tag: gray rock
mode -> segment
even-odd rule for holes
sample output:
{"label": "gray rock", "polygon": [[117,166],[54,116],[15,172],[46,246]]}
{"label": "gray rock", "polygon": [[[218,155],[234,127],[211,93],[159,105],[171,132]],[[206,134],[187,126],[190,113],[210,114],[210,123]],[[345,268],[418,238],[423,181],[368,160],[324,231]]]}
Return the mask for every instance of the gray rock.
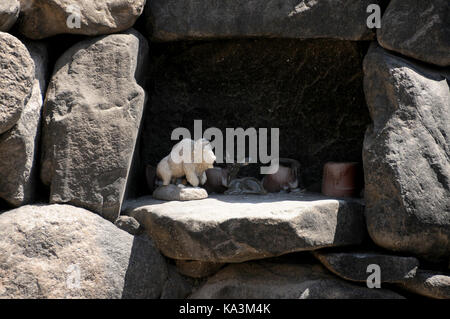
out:
{"label": "gray rock", "polygon": [[436,299],[450,299],[450,274],[447,274],[439,272],[419,269],[415,277],[409,280],[402,283],[401,287],[411,292],[428,297]]}
{"label": "gray rock", "polygon": [[140,225],[138,221],[132,217],[128,216],[119,216],[114,223],[116,226],[132,235],[136,235],[140,233],[141,229],[140,230]]}
{"label": "gray rock", "polygon": [[182,201],[197,200],[204,199],[208,197],[208,193],[204,188],[196,187],[179,187],[176,185],[171,184],[166,186],[161,186],[154,190],[152,197],[159,200],[172,201]]}
{"label": "gray rock", "polygon": [[150,235],[164,255],[173,259],[194,260],[219,263],[238,262],[276,256],[292,252],[310,250],[326,247],[360,244],[366,235],[364,223],[363,208],[361,202],[332,199],[317,195],[293,193],[295,194],[280,194],[262,195],[214,195],[205,200],[182,202],[165,202],[144,199],[139,206],[135,205],[127,214],[137,219]]}
{"label": "gray rock", "polygon": [[218,263],[206,262],[191,260],[175,260],[176,266],[177,271],[182,274],[189,277],[196,278],[202,278],[210,276],[214,274],[222,268],[226,264],[222,263]]}
{"label": "gray rock", "polygon": [[142,84],[148,47],[146,40],[137,31],[132,30],[124,34],[116,34],[82,41],[67,51],[57,62],[53,76],[47,92],[44,115],[41,180],[51,186],[50,203],[70,203],[93,211],[114,222],[119,215],[132,165],[134,152],[146,97]]}
{"label": "gray rock", "polygon": [[119,229],[108,221],[86,210],[67,205],[52,205],[48,206],[26,206],[0,214],[0,245],[1,249],[0,260],[0,298],[158,298],[167,279],[167,267],[164,259],[147,236],[134,237]]}
{"label": "gray rock", "polygon": [[419,263],[417,259],[413,257],[405,257],[368,252],[352,252],[338,253],[318,251],[313,253],[319,261],[329,270],[340,277],[347,280],[359,282],[366,282],[370,273],[367,273],[368,266],[374,264],[380,266],[381,276],[381,282],[394,283],[402,282],[415,276]]}
{"label": "gray rock", "polygon": [[441,66],[450,66],[450,6],[448,0],[392,0],[383,16],[381,24],[383,26],[377,31],[378,41],[384,48],[395,51],[410,57]]}
{"label": "gray rock", "polygon": [[[18,23],[20,31],[29,38],[34,39],[41,39],[59,34],[80,34],[93,36],[114,33],[126,30],[133,26],[135,22],[142,12],[145,4],[145,0],[99,0],[95,1],[87,0],[41,0],[39,1],[30,1],[22,4],[21,13],[21,18]],[[79,17],[80,24],[76,26],[76,16]]]}
{"label": "gray rock", "polygon": [[187,297],[192,291],[194,287],[191,281],[185,278],[178,273],[176,269],[173,265],[168,265],[168,279],[164,285],[162,293],[160,297],[162,299],[183,299]]}
{"label": "gray rock", "polygon": [[373,43],[365,59],[364,66],[365,77],[364,81],[366,98],[373,121],[365,136],[363,153],[365,178],[366,221],[370,236],[376,244],[389,250],[415,254],[430,259],[448,258],[450,253],[450,105],[449,74],[441,70],[430,69],[389,53]]}
{"label": "gray rock", "polygon": [[0,3],[0,31],[8,31],[14,24],[19,16],[20,10],[20,2],[17,0],[2,0]]}
{"label": "gray rock", "polygon": [[0,197],[7,201],[12,206],[17,207],[29,203],[34,199],[36,183],[39,175],[37,165],[38,160],[37,153],[40,135],[41,114],[46,86],[47,65],[48,61],[47,48],[43,43],[26,42],[27,48],[34,62],[35,75],[31,97],[26,104],[17,123],[8,131],[0,135]]}
{"label": "gray rock", "polygon": [[249,263],[229,265],[214,276],[209,278],[207,282],[191,295],[191,299],[404,299],[399,294],[384,289],[371,289],[346,282],[330,275],[320,265],[296,264],[281,264],[266,262],[251,262]]}
{"label": "gray rock", "polygon": [[23,43],[13,36],[7,33],[0,32],[0,63],[1,67],[0,72],[0,135],[13,127],[19,120],[25,105],[31,96],[35,74],[34,63],[27,49]]}
{"label": "gray rock", "polygon": [[369,4],[381,2],[370,0],[307,0],[303,1],[291,0],[226,0],[218,1],[196,0],[153,0],[147,2],[148,7],[146,11],[149,31],[156,40],[165,41],[192,39],[238,38],[247,37],[298,38],[332,38],[350,40],[364,40],[371,39],[375,36],[366,25],[366,9]]}

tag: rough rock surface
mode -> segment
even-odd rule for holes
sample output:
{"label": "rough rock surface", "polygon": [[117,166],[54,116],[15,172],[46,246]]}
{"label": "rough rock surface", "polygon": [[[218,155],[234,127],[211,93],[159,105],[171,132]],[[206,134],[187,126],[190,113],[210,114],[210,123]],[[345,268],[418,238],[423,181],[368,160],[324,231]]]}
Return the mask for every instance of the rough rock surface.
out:
{"label": "rough rock surface", "polygon": [[48,206],[26,206],[0,214],[0,298],[158,298],[167,279],[167,267],[164,259],[147,236],[133,237],[99,216],[86,210],[67,205],[52,205]]}
{"label": "rough rock surface", "polygon": [[442,66],[450,66],[450,6],[448,0],[430,0],[426,1],[420,0],[392,0],[382,18],[381,29],[377,31],[378,38],[378,42],[385,48],[422,61]]}
{"label": "rough rock surface", "polygon": [[45,185],[51,185],[50,202],[55,203],[70,203],[98,213],[114,222],[119,215],[122,201],[125,193],[145,102],[145,90],[141,87],[148,47],[146,40],[134,30],[124,33],[100,37],[83,41],[68,50],[58,61],[47,93],[44,111],[43,144],[43,155],[41,178]]}
{"label": "rough rock surface", "polygon": [[304,194],[280,194],[262,195],[214,195],[204,200],[184,202],[164,202],[144,199],[140,204],[138,200],[133,207],[129,207],[129,215],[137,219],[150,235],[164,255],[173,259],[192,260],[223,263],[230,262],[242,262],[248,260],[277,256],[292,252],[317,249],[327,247],[360,244],[366,236],[362,203],[355,201],[348,201],[332,199],[318,195]]}
{"label": "rough rock surface", "polygon": [[419,269],[415,277],[409,280],[402,283],[401,286],[407,290],[416,294],[422,295],[428,297],[438,299],[450,299],[450,274],[447,274],[439,272]]}
{"label": "rough rock surface", "polygon": [[146,14],[148,21],[148,28],[154,39],[164,41],[195,39],[237,38],[250,37],[297,38],[331,38],[349,40],[368,40],[374,37],[373,33],[366,25],[366,9],[369,4],[381,2],[370,0],[307,0],[303,1],[291,0],[224,0],[220,1],[198,0],[153,0],[147,2]]}
{"label": "rough rock surface", "polygon": [[[302,179],[306,187],[318,182],[320,192],[320,183],[324,164],[329,161],[352,161],[361,162],[362,144],[364,133],[370,120],[364,96],[362,62],[366,49],[361,43],[347,41],[262,39],[258,40],[245,40],[152,44],[153,70],[150,74],[151,82],[149,108],[145,118],[142,142],[142,155],[145,162],[155,166],[175,144],[170,137],[174,128],[185,127],[193,132],[194,119],[203,119],[203,130],[215,126],[223,131],[225,144],[225,128],[270,128],[280,128],[279,146],[280,157],[293,158],[301,163]],[[255,172],[260,174],[257,166]]]}
{"label": "rough rock surface", "polygon": [[138,221],[132,217],[128,216],[119,216],[115,222],[114,223],[117,227],[131,234],[131,235],[135,235],[139,234],[141,230],[140,225]]}
{"label": "rough rock surface", "polygon": [[223,263],[218,263],[206,262],[191,260],[175,260],[176,266],[177,271],[182,274],[189,277],[196,278],[201,278],[210,276],[214,274],[221,269],[224,265]]}
{"label": "rough rock surface", "polygon": [[37,171],[37,163],[39,159],[37,155],[40,134],[41,114],[46,86],[46,77],[48,58],[47,47],[43,44],[39,43],[27,42],[26,46],[34,62],[35,75],[31,97],[25,105],[19,120],[10,130],[0,135],[0,197],[7,201],[12,206],[17,207],[29,203],[34,199],[36,183],[39,175]]}
{"label": "rough rock surface", "polygon": [[371,289],[346,282],[330,275],[319,265],[297,264],[281,264],[266,262],[251,262],[241,264],[229,265],[214,276],[210,277],[206,283],[189,297],[193,299],[308,299],[402,299],[403,297],[393,292],[383,289]]}
{"label": "rough rock surface", "polygon": [[8,31],[14,24],[19,16],[20,10],[20,2],[17,0],[2,0],[0,3],[0,31]]}
{"label": "rough rock surface", "polygon": [[413,257],[404,257],[377,253],[363,252],[348,252],[342,253],[324,252],[320,250],[313,253],[318,260],[329,270],[343,279],[360,282],[366,282],[368,276],[367,269],[369,265],[374,264],[380,266],[381,276],[381,282],[396,283],[402,282],[415,276],[420,261]]}
{"label": "rough rock surface", "polygon": [[420,66],[406,59],[396,56],[373,44],[365,59],[364,67],[365,77],[364,82],[367,101],[373,121],[367,132],[364,142],[364,151],[366,218],[369,233],[376,244],[390,250],[411,253],[431,259],[444,258],[450,256],[450,106],[449,73]]}
{"label": "rough rock surface", "polygon": [[182,201],[197,200],[204,199],[208,197],[208,193],[204,188],[196,187],[197,188],[191,187],[179,187],[176,185],[171,184],[166,186],[161,186],[154,190],[152,197],[159,200],[172,201]]}
{"label": "rough rock surface", "polygon": [[[38,0],[36,1],[22,1],[21,16],[18,22],[20,31],[26,36],[32,39],[41,39],[59,34],[80,34],[93,36],[114,33],[126,30],[133,26],[133,25],[142,12],[145,4],[145,0],[99,0],[95,1],[89,0]],[[79,28],[76,23],[79,16]]]}
{"label": "rough rock surface", "polygon": [[25,106],[32,92],[33,82],[35,75],[34,63],[25,45],[19,40],[8,33],[0,32],[0,123],[0,134],[1,134],[12,128],[18,121]]}
{"label": "rough rock surface", "polygon": [[160,297],[162,299],[183,299],[187,297],[192,291],[194,287],[192,283],[189,279],[184,277],[177,272],[176,267],[172,265],[168,265],[168,276],[167,280],[164,285],[162,293]]}

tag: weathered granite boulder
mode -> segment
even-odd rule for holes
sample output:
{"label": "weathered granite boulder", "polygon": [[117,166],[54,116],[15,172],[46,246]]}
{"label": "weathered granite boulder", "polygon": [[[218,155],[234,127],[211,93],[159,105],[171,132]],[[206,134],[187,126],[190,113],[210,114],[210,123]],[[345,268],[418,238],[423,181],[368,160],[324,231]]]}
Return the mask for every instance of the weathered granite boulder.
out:
{"label": "weathered granite boulder", "polygon": [[17,123],[8,131],[0,135],[0,197],[7,201],[12,206],[17,207],[31,202],[35,196],[35,187],[39,175],[37,165],[38,160],[37,155],[40,134],[41,114],[46,86],[46,81],[48,57],[47,47],[43,43],[30,42],[26,42],[27,48],[34,62],[35,75],[32,90],[32,94],[25,106]]}
{"label": "weathered granite boulder", "polygon": [[365,58],[364,68],[365,76],[364,83],[367,102],[373,121],[365,136],[363,153],[365,177],[366,220],[369,233],[376,244],[390,250],[414,254],[432,259],[444,258],[450,256],[450,94],[449,85],[450,77],[447,71],[421,66],[404,58],[396,56],[373,44]]}
{"label": "weathered granite boulder", "polygon": [[434,271],[418,269],[416,276],[402,283],[400,286],[405,289],[413,293],[436,299],[450,299],[450,274]]}
{"label": "weathered granite boulder", "polygon": [[[146,113],[143,131],[142,155],[145,162],[155,166],[174,145],[170,135],[175,128],[184,127],[193,132],[194,119],[202,119],[203,130],[213,127],[221,129],[225,137],[226,128],[270,128],[280,128],[279,146],[280,156],[298,160],[302,167],[301,173],[305,186],[320,184],[324,164],[329,161],[361,162],[362,144],[364,134],[370,119],[364,97],[362,63],[366,48],[358,42],[325,40],[260,39],[256,40],[246,40],[195,42],[183,42],[152,44],[152,59],[154,63],[150,76],[152,83],[150,90],[151,106]],[[247,175],[260,178],[258,166]],[[250,164],[239,172],[253,169]]]}
{"label": "weathered granite boulder", "polygon": [[146,99],[146,95],[142,85],[148,46],[146,40],[137,32],[132,30],[125,33],[100,37],[83,41],[68,50],[57,62],[53,76],[47,92],[44,115],[41,180],[51,188],[50,199],[51,203],[70,203],[98,213],[114,222],[119,215],[132,165],[134,152]]}
{"label": "weathered granite boulder", "polygon": [[193,299],[404,299],[398,294],[385,289],[371,289],[344,281],[328,274],[320,265],[298,264],[282,264],[266,262],[250,262],[241,264],[229,265],[214,276],[210,277],[206,283],[189,297]]}
{"label": "weathered granite boulder", "polygon": [[152,195],[152,197],[159,200],[172,201],[184,201],[204,199],[208,197],[208,193],[204,188],[196,187],[180,187],[176,185],[170,184],[166,186],[161,186],[155,189]]}
{"label": "weathered granite boulder", "polygon": [[363,212],[363,206],[360,202],[331,199],[324,196],[293,193],[289,194],[279,194],[262,195],[213,195],[203,200],[183,202],[166,202],[144,199],[140,204],[137,200],[128,210],[129,215],[137,219],[149,234],[163,254],[173,259],[193,260],[218,263],[237,262],[276,256],[292,252],[319,249],[319,248],[360,244],[366,236]]}
{"label": "weathered granite boulder", "polygon": [[93,36],[114,33],[126,30],[133,26],[137,19],[141,14],[145,4],[145,0],[99,0],[95,1],[89,0],[38,0],[34,1],[22,1],[21,16],[18,22],[19,30],[26,36],[32,39],[41,39],[53,36],[59,34],[80,34]]}
{"label": "weathered granite boulder", "polygon": [[167,41],[191,39],[208,39],[254,37],[289,38],[331,38],[349,40],[367,40],[374,38],[374,33],[367,28],[366,21],[367,15],[366,10],[369,4],[377,4],[381,2],[376,0],[308,0],[304,1],[288,0],[224,0],[220,1],[198,0],[153,0],[147,2],[146,14],[148,22],[148,29],[154,39],[162,41]]}
{"label": "weathered granite boulder", "polygon": [[133,237],[99,216],[86,210],[67,205],[52,205],[48,206],[26,206],[3,213],[0,217],[0,298],[159,298],[168,276],[167,267],[164,259],[147,236]]}
{"label": "weathered granite boulder", "polygon": [[392,0],[382,18],[381,29],[377,30],[378,41],[384,48],[395,51],[407,56],[426,62],[442,66],[450,66],[450,6],[448,0]]}
{"label": "weathered granite boulder", "polygon": [[320,250],[313,252],[317,259],[329,270],[340,277],[347,280],[359,282],[366,282],[369,274],[367,272],[368,266],[374,264],[380,266],[381,278],[381,282],[394,283],[402,282],[415,276],[420,261],[413,257],[406,257],[367,252],[343,252],[339,253],[331,252],[325,252]]}
{"label": "weathered granite boulder", "polygon": [[19,16],[20,10],[20,2],[17,0],[2,0],[0,3],[0,31],[8,31],[14,24]]}
{"label": "weathered granite boulder", "polygon": [[33,83],[35,76],[34,62],[24,44],[15,37],[7,33],[0,32],[0,99],[0,135],[13,127],[19,120],[25,105],[32,94]]}

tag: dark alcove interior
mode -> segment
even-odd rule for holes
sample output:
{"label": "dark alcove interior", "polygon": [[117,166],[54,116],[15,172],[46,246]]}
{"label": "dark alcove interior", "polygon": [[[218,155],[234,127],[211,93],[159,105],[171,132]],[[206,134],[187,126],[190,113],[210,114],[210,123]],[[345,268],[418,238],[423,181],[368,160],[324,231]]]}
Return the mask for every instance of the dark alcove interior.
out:
{"label": "dark alcove interior", "polygon": [[[367,49],[367,43],[332,40],[249,39],[220,41],[159,43],[151,43],[151,69],[149,75],[149,98],[140,141],[140,150],[143,163],[156,166],[160,159],[167,155],[176,141],[171,141],[171,133],[177,127],[187,127],[193,135],[194,120],[202,120],[203,128],[216,127],[222,130],[225,137],[225,128],[280,128],[279,153],[281,157],[297,159],[301,164],[304,186],[313,191],[319,191],[323,165],[328,161],[351,161],[362,162],[361,157],[364,134],[370,119],[364,97],[362,61]],[[254,175],[260,170],[250,169],[242,174]]]}

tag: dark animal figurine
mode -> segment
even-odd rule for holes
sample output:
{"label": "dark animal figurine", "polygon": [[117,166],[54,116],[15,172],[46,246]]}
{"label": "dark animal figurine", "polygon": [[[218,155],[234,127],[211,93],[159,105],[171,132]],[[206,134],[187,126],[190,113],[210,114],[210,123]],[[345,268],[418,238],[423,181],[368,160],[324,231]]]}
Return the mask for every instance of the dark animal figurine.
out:
{"label": "dark animal figurine", "polygon": [[247,162],[243,163],[237,163],[227,164],[227,168],[216,167],[206,170],[206,174],[207,178],[206,182],[203,186],[207,191],[209,193],[216,193],[221,194],[225,192],[228,188],[230,184],[230,182],[236,178],[241,167],[247,165]]}
{"label": "dark animal figurine", "polygon": [[264,189],[271,193],[276,193],[282,191],[290,191],[297,188],[302,186],[300,178],[300,164],[297,160],[285,158],[280,158],[279,163],[279,168],[277,172],[273,174],[269,174],[264,176],[262,182]]}

